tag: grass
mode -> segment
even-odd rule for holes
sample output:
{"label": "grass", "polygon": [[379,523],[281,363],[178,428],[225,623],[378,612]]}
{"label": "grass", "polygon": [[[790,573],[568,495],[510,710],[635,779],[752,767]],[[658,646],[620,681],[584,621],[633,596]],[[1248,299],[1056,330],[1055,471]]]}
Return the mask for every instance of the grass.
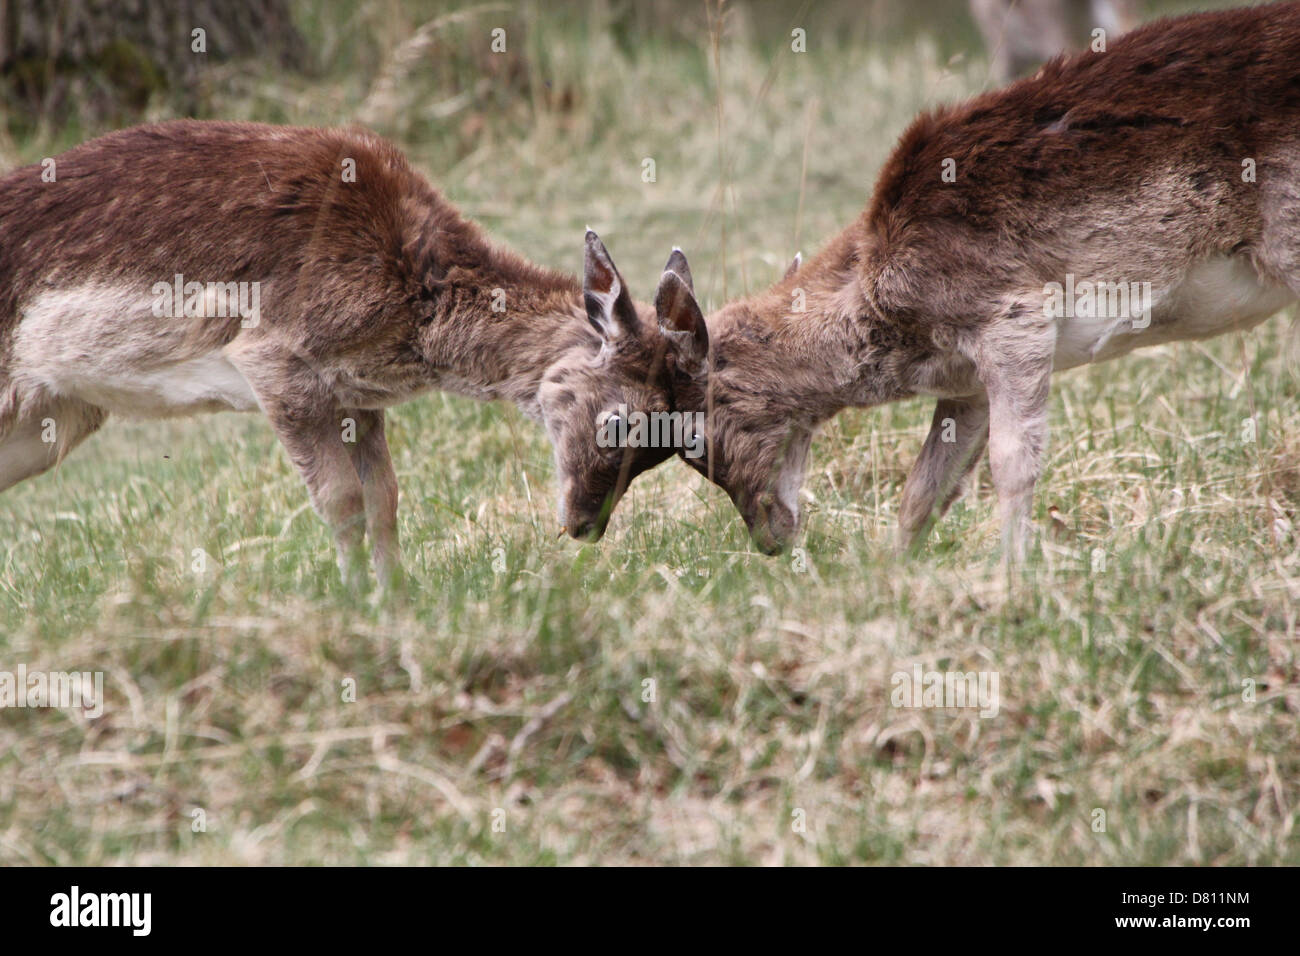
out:
{"label": "grass", "polygon": [[[56,471],[0,497],[0,669],[104,670],[107,709],[93,722],[74,711],[6,709],[0,716],[0,863],[550,863],[1271,864],[1300,862],[1297,825],[1300,410],[1294,337],[1281,317],[1248,336],[1158,349],[1055,380],[1050,464],[1036,499],[1040,524],[1064,523],[1014,590],[1003,587],[988,470],[915,561],[895,560],[890,537],[903,479],[929,424],[922,401],[839,416],[814,445],[802,550],[779,560],[754,554],[726,497],[674,461],[637,483],[599,546],[556,541],[552,467],[544,435],[512,409],[434,395],[391,414],[405,562],[419,590],[391,606],[340,588],[327,534],[266,424],[253,416],[110,425]],[[595,3],[473,12],[444,25],[373,117],[466,212],[537,262],[577,271],[583,224],[598,228],[637,294],[647,296],[672,244],[687,249],[702,296],[712,303],[776,279],[797,247],[810,251],[859,212],[892,141],[917,110],[982,88],[983,55],[907,24],[886,44],[833,7],[807,14],[808,54],[790,54],[785,12],[730,13],[715,71],[704,10],[665,3],[629,9]],[[326,68],[306,79],[224,69],[210,74],[211,115],[331,123],[357,115],[399,46],[436,14],[402,3],[301,6],[299,20]],[[998,672],[1000,712],[892,707],[893,674],[924,669]],[[94,131],[33,130],[11,142],[15,160],[31,161]],[[512,62],[489,67],[480,49],[497,17],[507,26]],[[656,182],[641,181],[643,158],[655,158]]]}

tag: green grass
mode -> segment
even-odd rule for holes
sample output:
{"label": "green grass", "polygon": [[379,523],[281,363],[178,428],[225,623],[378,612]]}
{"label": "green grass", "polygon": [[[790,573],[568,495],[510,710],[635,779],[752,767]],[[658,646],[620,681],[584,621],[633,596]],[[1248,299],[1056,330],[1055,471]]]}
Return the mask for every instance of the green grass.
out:
{"label": "green grass", "polygon": [[[104,670],[108,702],[98,721],[57,709],[0,711],[0,863],[1297,863],[1297,613],[1300,609],[1300,389],[1289,320],[1275,318],[1248,337],[1156,349],[1055,380],[1050,464],[1035,501],[1041,525],[1053,506],[1066,525],[1010,593],[1001,578],[988,470],[915,561],[897,561],[890,546],[902,480],[923,439],[931,409],[921,401],[840,416],[814,444],[802,553],[772,560],[752,552],[726,496],[674,461],[637,483],[597,547],[556,540],[552,464],[543,434],[513,410],[436,395],[392,412],[390,439],[402,489],[403,554],[416,589],[407,602],[386,605],[340,587],[327,534],[266,424],[253,416],[109,425],[58,470],[0,497],[0,669]],[[597,227],[638,295],[647,296],[672,244],[684,246],[708,303],[776,279],[797,247],[810,251],[858,214],[892,141],[918,109],[980,89],[986,72],[981,53],[952,58],[955,41],[910,28],[886,44],[844,26],[839,8],[808,14],[809,53],[789,54],[784,14],[732,15],[722,46],[720,88],[701,9],[656,3],[632,13],[596,3],[479,13],[457,23],[397,86],[400,102],[376,121],[460,207],[518,250],[547,265],[577,270],[584,223]],[[227,70],[212,75],[212,115],[332,123],[357,115],[375,77],[430,13],[394,2],[302,8],[300,22],[326,68],[309,80]],[[918,663],[928,670],[997,671],[1002,686],[999,714],[893,708],[891,676]],[[517,65],[494,72],[477,48],[501,15]],[[16,162],[68,145],[68,132],[38,131],[11,144]],[[657,183],[641,182],[644,157],[656,159]],[[1257,441],[1243,442],[1243,419],[1259,418]],[[424,110],[471,90],[442,116]]]}

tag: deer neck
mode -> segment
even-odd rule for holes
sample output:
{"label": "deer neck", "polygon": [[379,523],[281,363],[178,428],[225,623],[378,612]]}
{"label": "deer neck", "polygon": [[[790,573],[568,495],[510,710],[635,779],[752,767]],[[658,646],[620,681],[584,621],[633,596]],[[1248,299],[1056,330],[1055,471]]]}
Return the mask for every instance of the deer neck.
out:
{"label": "deer neck", "polygon": [[715,342],[712,376],[745,392],[760,393],[772,404],[784,408],[792,418],[817,425],[847,407],[867,407],[907,397],[916,391],[907,380],[908,364],[921,353],[921,347],[899,337],[873,310],[861,290],[854,252],[842,236],[823,253],[764,293],[730,304],[708,318],[710,339]]}
{"label": "deer neck", "polygon": [[503,399],[514,402],[529,418],[540,418],[536,394],[546,369],[573,348],[589,348],[594,354],[600,343],[586,322],[580,286],[572,279],[519,263],[508,269],[452,269],[445,278],[432,283],[432,313],[420,326],[418,348],[425,360],[430,384],[447,391],[486,400]]}

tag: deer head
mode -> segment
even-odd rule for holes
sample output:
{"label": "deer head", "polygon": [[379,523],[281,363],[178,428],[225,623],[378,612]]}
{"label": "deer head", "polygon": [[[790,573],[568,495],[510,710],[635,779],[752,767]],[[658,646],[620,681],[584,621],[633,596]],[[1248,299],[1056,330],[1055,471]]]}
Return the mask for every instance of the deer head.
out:
{"label": "deer head", "polygon": [[666,415],[672,410],[671,366],[666,364],[667,351],[648,307],[638,307],[600,238],[590,230],[586,231],[583,293],[587,318],[600,336],[601,346],[595,354],[579,350],[571,351],[545,371],[538,395],[543,418],[554,449],[560,488],[559,509],[564,530],[577,539],[596,540],[603,535],[612,511],[634,477],[672,456],[673,447],[618,439],[627,437],[626,419]]}
{"label": "deer head", "polygon": [[[774,371],[765,367],[761,343],[738,342],[725,361],[715,354],[711,363],[708,325],[695,298],[690,268],[684,254],[676,248],[666,263],[655,297],[653,319],[638,314],[602,244],[589,232],[585,281],[587,313],[606,344],[595,361],[548,372],[543,399],[563,489],[566,530],[578,537],[600,536],[612,511],[634,477],[676,454],[726,491],[739,510],[757,547],[772,554],[788,546],[799,526],[798,489],[802,484],[813,427],[806,414],[764,393],[756,383]],[[611,447],[602,429],[614,416],[671,412],[675,441],[671,447]]]}

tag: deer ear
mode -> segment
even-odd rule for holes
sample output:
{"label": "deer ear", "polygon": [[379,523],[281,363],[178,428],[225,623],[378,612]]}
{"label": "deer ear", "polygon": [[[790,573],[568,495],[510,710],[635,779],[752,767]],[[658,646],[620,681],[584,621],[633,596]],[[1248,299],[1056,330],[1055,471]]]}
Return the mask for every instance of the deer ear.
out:
{"label": "deer ear", "polygon": [[697,375],[705,369],[708,353],[708,334],[703,315],[691,290],[678,272],[669,270],[663,273],[656,295],[655,306],[659,327],[669,342],[680,366],[690,374]]}
{"label": "deer ear", "polygon": [[637,318],[634,305],[623,280],[604,245],[594,231],[588,229],[585,236],[584,300],[587,317],[605,341],[612,342],[636,330]]}
{"label": "deer ear", "polygon": [[784,278],[788,278],[796,273],[801,266],[802,262],[802,257],[801,252],[798,252],[785,273]]}
{"label": "deer ear", "polygon": [[693,279],[687,259],[679,247],[674,248],[665,266],[664,272],[673,272],[683,281],[689,291],[693,294]]}

